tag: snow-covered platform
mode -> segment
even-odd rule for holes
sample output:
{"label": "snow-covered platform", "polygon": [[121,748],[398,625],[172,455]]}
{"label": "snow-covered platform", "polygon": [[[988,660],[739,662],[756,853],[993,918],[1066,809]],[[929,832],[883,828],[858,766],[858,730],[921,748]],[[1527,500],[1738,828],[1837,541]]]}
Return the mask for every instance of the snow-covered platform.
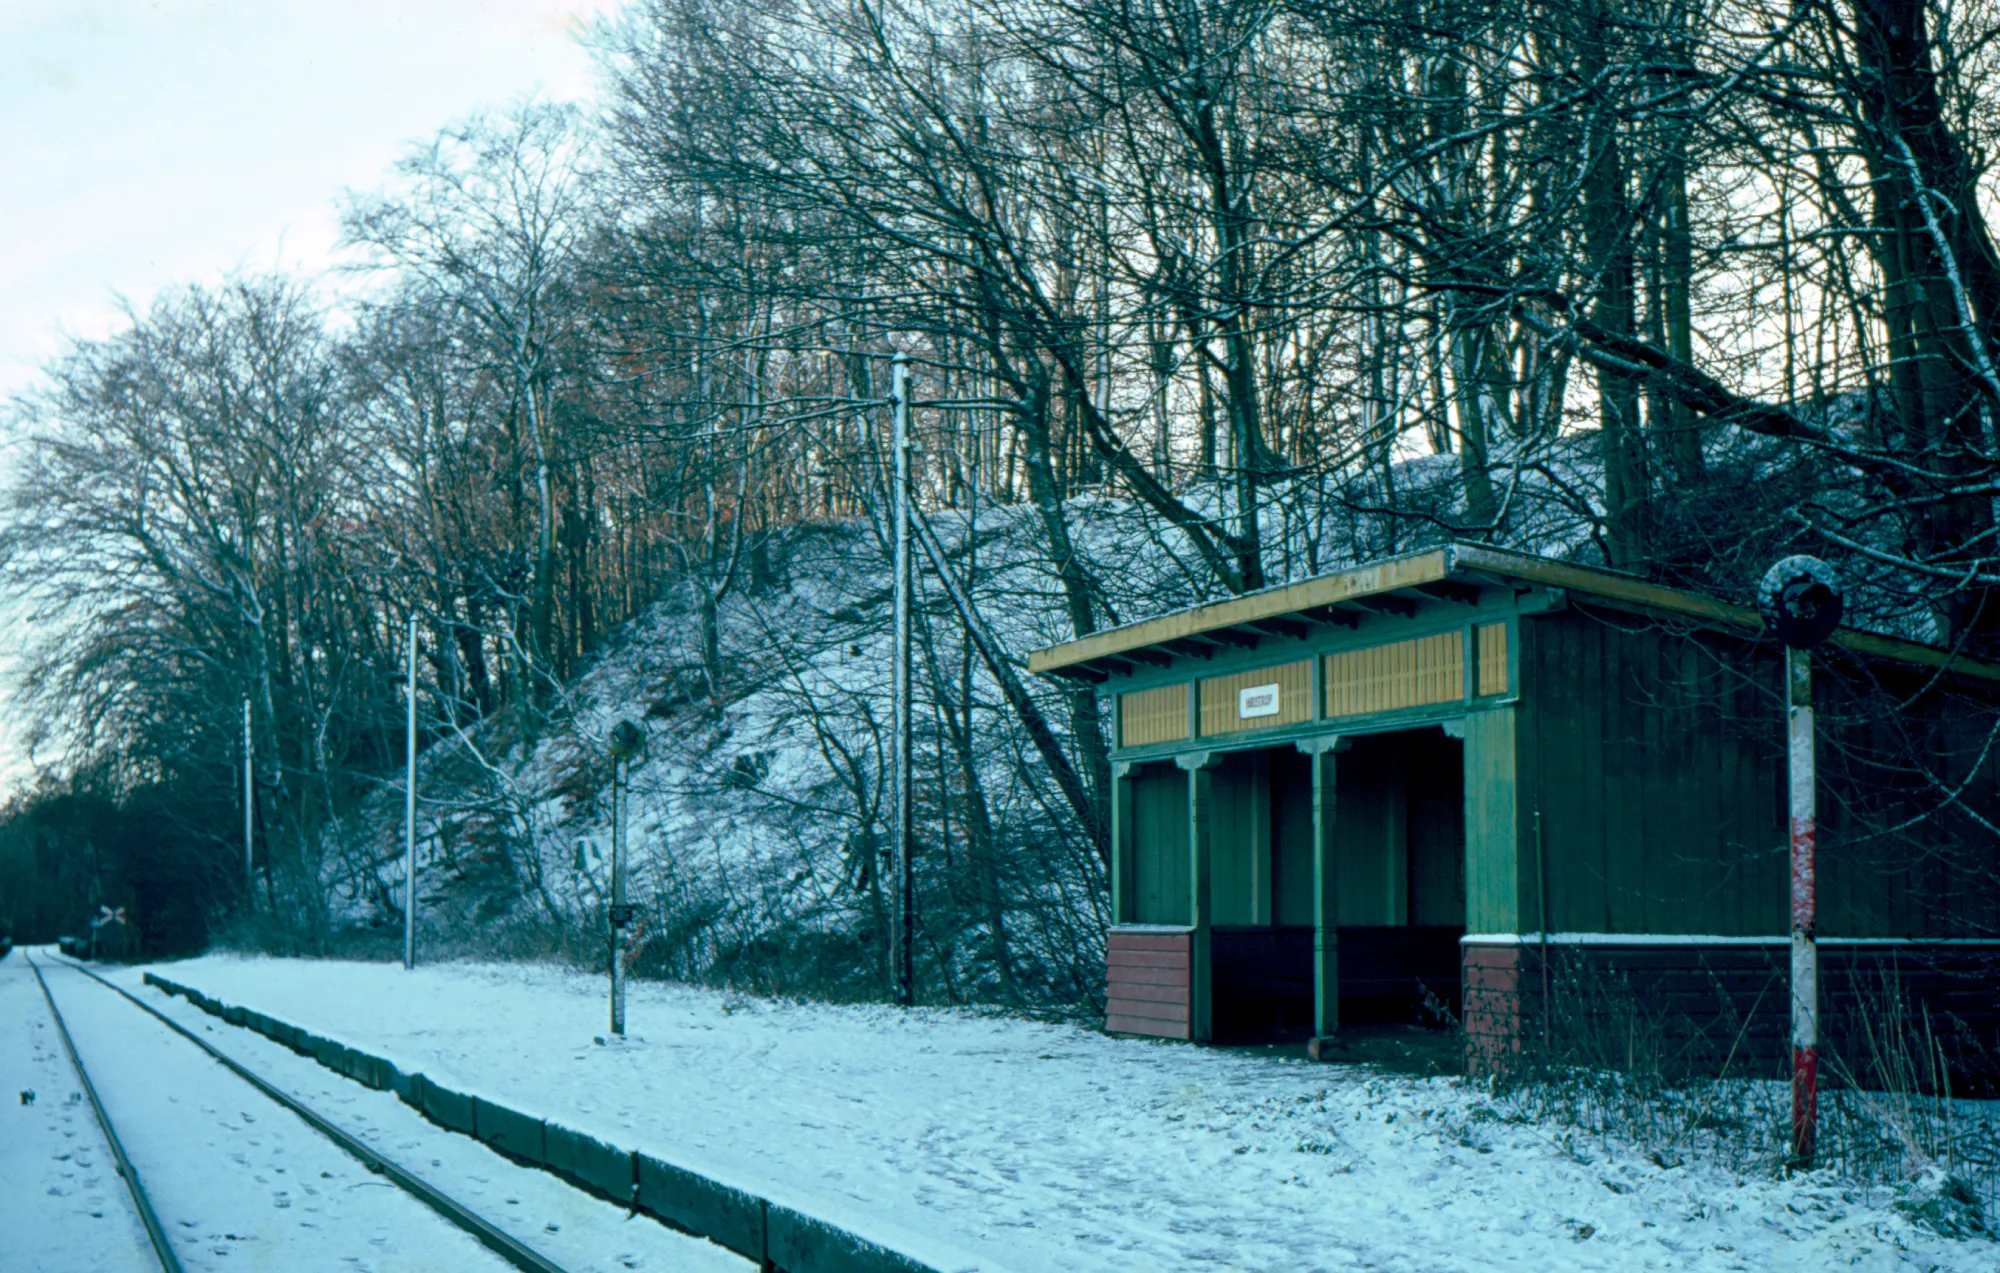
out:
{"label": "snow-covered platform", "polygon": [[[1479,1087],[1454,1078],[1402,1078],[1351,1067],[1103,1036],[1084,1029],[975,1012],[778,1003],[649,982],[632,985],[626,1041],[607,1046],[603,982],[552,968],[460,964],[406,971],[392,965],[215,957],[160,966],[175,982],[348,1042],[477,1095],[679,1163],[949,1270],[1368,1269],[1452,1270],[1992,1269],[1996,1246],[1941,1238],[1829,1178],[1747,1178],[1695,1163],[1665,1168],[1637,1154],[1563,1144],[1544,1129],[1495,1117]],[[142,969],[117,974],[136,986]]]}

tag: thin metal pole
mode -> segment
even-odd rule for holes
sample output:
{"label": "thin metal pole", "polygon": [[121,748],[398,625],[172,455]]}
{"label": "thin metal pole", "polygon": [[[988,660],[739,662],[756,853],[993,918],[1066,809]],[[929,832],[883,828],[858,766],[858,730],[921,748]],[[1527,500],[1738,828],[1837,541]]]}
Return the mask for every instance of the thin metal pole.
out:
{"label": "thin metal pole", "polygon": [[1815,1157],[1817,1100],[1818,966],[1816,939],[1816,869],[1815,736],[1810,652],[1797,648],[1787,650],[1788,737],[1790,810],[1792,1089],[1792,1157],[1795,1164],[1810,1167]]}
{"label": "thin metal pole", "polygon": [[893,675],[895,919],[892,930],[891,967],[893,1000],[908,1006],[914,1001],[912,826],[911,588],[912,584],[908,410],[910,378],[906,356],[898,352],[892,361],[894,484],[894,671]]}
{"label": "thin metal pole", "polygon": [[245,880],[246,894],[250,907],[254,909],[254,754],[252,728],[252,709],[250,697],[245,696],[242,704],[244,768],[243,772],[244,844]]}
{"label": "thin metal pole", "polygon": [[413,969],[415,960],[415,912],[417,765],[417,619],[413,613],[409,621],[408,643],[406,741],[406,822],[404,963],[406,970]]}
{"label": "thin metal pole", "polygon": [[610,1029],[614,1036],[624,1036],[626,995],[624,950],[626,926],[622,921],[626,898],[626,809],[629,780],[629,759],[617,756],[614,760],[613,787],[612,869],[611,982]]}

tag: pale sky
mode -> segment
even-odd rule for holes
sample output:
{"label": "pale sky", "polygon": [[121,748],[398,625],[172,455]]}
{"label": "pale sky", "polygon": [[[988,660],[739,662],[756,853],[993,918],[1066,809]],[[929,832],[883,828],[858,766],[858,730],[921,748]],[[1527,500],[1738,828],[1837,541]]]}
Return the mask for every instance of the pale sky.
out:
{"label": "pale sky", "polygon": [[[233,270],[322,270],[332,261],[341,191],[374,187],[404,147],[477,110],[535,92],[551,100],[584,100],[593,89],[590,61],[574,39],[580,23],[616,6],[599,0],[0,0],[0,400],[21,391],[71,334],[96,337],[116,328],[120,294],[142,309],[162,286],[214,282]],[[0,712],[0,789],[23,776],[15,723]],[[0,678],[8,675],[3,658],[19,641],[0,642]]]}

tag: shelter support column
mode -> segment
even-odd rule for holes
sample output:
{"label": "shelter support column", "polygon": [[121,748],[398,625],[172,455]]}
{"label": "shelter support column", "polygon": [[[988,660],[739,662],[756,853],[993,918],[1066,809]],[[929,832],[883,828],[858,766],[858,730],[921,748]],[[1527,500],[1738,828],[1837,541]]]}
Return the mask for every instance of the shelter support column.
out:
{"label": "shelter support column", "polygon": [[1115,761],[1112,766],[1111,836],[1109,870],[1111,921],[1114,925],[1134,922],[1135,908],[1132,898],[1133,874],[1132,763],[1127,761]]}
{"label": "shelter support column", "polygon": [[1212,1034],[1211,928],[1213,911],[1211,897],[1212,829],[1211,825],[1213,753],[1201,752],[1177,757],[1177,763],[1188,772],[1189,862],[1189,1040],[1199,1042],[1210,1041]]}
{"label": "shelter support column", "polygon": [[1323,1042],[1330,1042],[1339,1029],[1339,963],[1338,938],[1339,876],[1334,840],[1336,809],[1336,752],[1341,740],[1323,737],[1299,744],[1309,757],[1312,775],[1313,857],[1312,891],[1314,932],[1313,947],[1314,1002],[1312,1035],[1307,1048],[1313,1059],[1320,1059]]}
{"label": "shelter support column", "polygon": [[1461,947],[1462,1019],[1470,1074],[1490,1074],[1512,1065],[1524,1044],[1529,1022],[1545,1019],[1546,931],[1556,924],[1546,912],[1548,892],[1539,815],[1523,800],[1519,789],[1520,721],[1515,708],[1506,706],[1471,713],[1465,718],[1464,797],[1467,899],[1466,934]]}

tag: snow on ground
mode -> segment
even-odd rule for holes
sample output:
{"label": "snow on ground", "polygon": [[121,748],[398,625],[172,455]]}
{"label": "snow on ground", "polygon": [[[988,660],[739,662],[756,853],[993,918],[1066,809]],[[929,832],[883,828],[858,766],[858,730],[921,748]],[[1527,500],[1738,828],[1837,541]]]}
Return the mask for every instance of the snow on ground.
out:
{"label": "snow on ground", "polygon": [[34,977],[20,953],[0,958],[0,1238],[0,1267],[14,1273],[87,1269],[141,1269],[151,1260],[150,1246],[68,1060]]}
{"label": "snow on ground", "polygon": [[1696,1164],[1665,1169],[1636,1154],[1567,1146],[1538,1128],[1497,1118],[1475,1085],[1157,1042],[1112,1039],[1087,1030],[972,1012],[776,1003],[653,982],[632,985],[626,1042],[606,1046],[602,980],[540,966],[448,965],[406,973],[394,965],[208,957],[169,966],[166,974],[217,997],[289,1019],[510,1105],[669,1159],[842,1225],[946,1269],[1015,1270],[1305,1269],[1454,1270],[1993,1270],[2000,1262],[1995,1244],[1941,1239],[1830,1178],[1750,1179]]}
{"label": "snow on ground", "polygon": [[721,1248],[678,1232],[574,1188],[541,1171],[516,1165],[475,1140],[436,1128],[394,1096],[352,1082],[251,1031],[224,1024],[189,1003],[135,987],[148,1002],[392,1160],[414,1172],[565,1268],[670,1273],[755,1273],[748,1262]]}
{"label": "snow on ground", "polygon": [[[333,1267],[346,1257],[363,1269],[420,1271],[450,1268],[480,1273],[509,1267],[470,1237],[440,1220],[162,1026],[76,972],[50,966],[45,974],[108,1114],[183,1265],[191,1271],[244,1266],[267,1269]],[[145,1257],[127,1267],[146,1268]]]}
{"label": "snow on ground", "polygon": [[[508,1264],[110,991],[51,960],[44,970],[118,1132],[187,1269],[483,1271],[508,1269]],[[391,1096],[355,1085],[256,1035],[215,1021],[188,1005],[156,995],[161,1007],[257,1072],[568,1268],[747,1273],[748,1264],[711,1244],[686,1237],[498,1156],[483,1146],[433,1127]],[[0,1269],[141,1269],[153,1266],[141,1232],[112,1258],[87,1258],[100,1229],[132,1208],[105,1155],[95,1228],[76,1214],[33,1215],[0,1230]],[[0,963],[0,993],[13,1008],[19,982],[34,991],[33,976],[18,957]],[[87,1105],[78,1105],[78,1116],[95,1135]]]}

